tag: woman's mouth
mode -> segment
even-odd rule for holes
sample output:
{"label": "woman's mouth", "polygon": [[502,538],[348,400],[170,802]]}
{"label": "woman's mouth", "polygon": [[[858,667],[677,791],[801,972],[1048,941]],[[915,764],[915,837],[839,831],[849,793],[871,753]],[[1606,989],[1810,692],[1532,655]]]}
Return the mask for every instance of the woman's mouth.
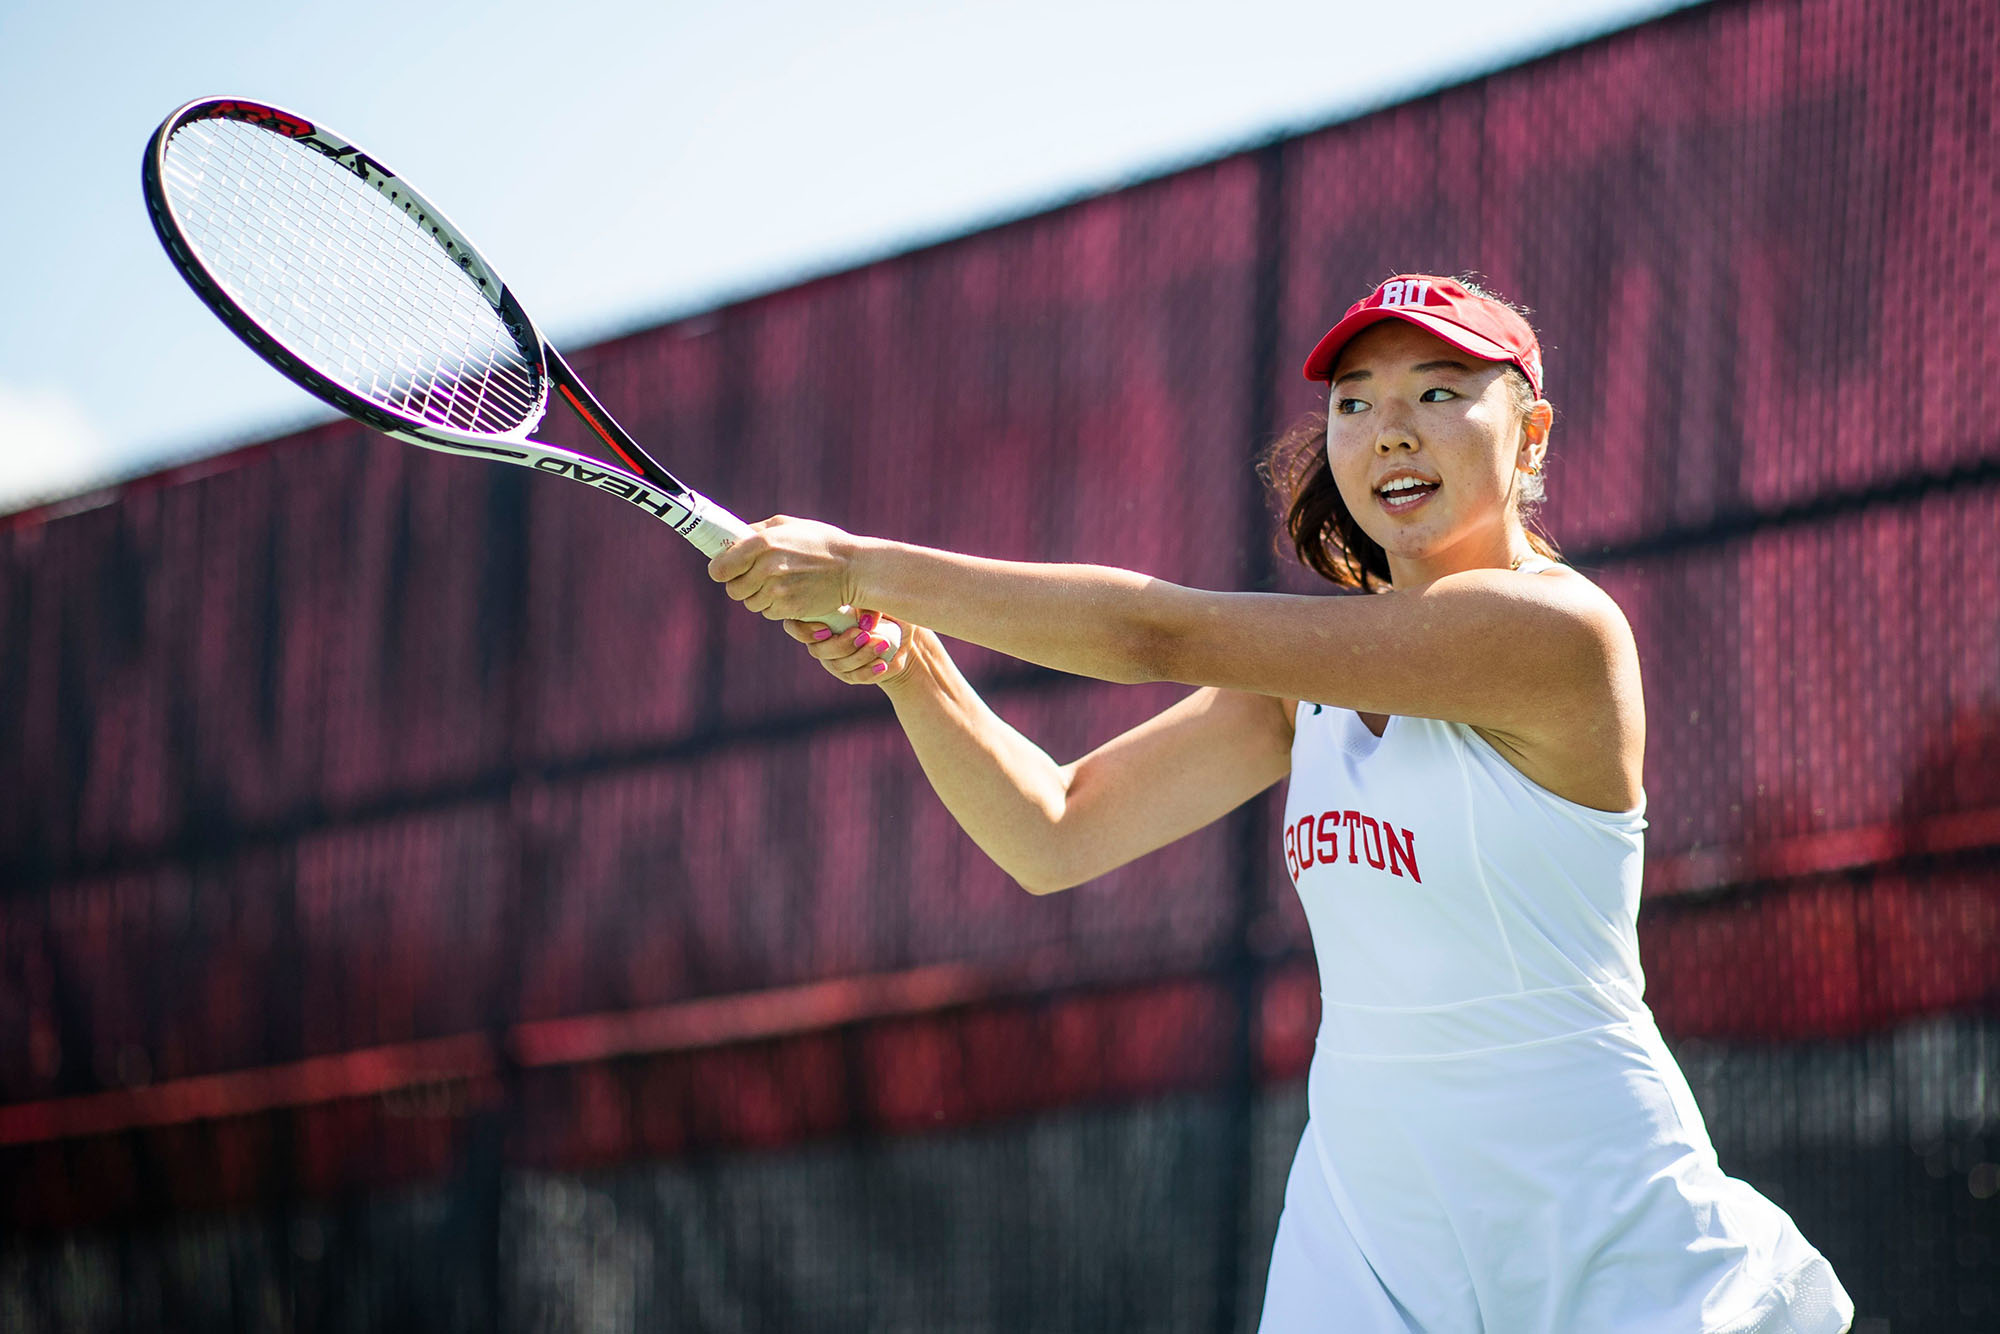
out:
{"label": "woman's mouth", "polygon": [[1406,513],[1420,507],[1440,488],[1441,484],[1412,477],[1395,478],[1377,489],[1377,494],[1381,504],[1389,512],[1399,514]]}

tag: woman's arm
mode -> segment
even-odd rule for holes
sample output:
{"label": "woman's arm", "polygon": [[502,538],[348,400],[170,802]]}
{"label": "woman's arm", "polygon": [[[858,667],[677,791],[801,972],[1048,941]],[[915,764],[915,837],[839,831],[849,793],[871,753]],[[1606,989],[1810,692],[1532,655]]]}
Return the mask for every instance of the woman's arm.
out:
{"label": "woman's arm", "polygon": [[1302,698],[1365,712],[1439,718],[1529,738],[1571,732],[1581,703],[1593,711],[1637,681],[1630,632],[1614,603],[1587,580],[1485,568],[1451,575],[1421,589],[1345,597],[1206,592],[1107,567],[997,561],[848,535],[822,524],[778,518],[711,563],[711,573],[750,608],[770,617],[808,617],[842,604],[865,606],[1044,666],[1116,682],[1163,680],[1281,698]]}
{"label": "woman's arm", "polygon": [[[1050,893],[1094,878],[1210,823],[1282,777],[1289,770],[1290,721],[1279,700],[1204,689],[1070,764],[1062,765],[992,712],[958,669],[934,633],[914,628],[884,688],[925,772],[946,807],[984,852],[1032,893]],[[812,653],[849,681],[869,680],[861,671],[841,672],[836,665],[864,661],[845,636],[812,645]],[[806,627],[787,625],[796,638],[809,639]]]}

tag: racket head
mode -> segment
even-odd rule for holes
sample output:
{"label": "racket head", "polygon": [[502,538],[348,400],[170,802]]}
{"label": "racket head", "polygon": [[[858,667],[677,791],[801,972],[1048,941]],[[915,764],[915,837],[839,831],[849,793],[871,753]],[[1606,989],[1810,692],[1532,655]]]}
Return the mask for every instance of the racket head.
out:
{"label": "racket head", "polygon": [[141,180],[150,218],[170,261],[204,304],[262,359],[329,405],[404,441],[466,450],[482,439],[520,443],[546,412],[550,383],[547,347],[522,306],[468,240],[435,206],[370,155],[305,117],[254,99],[214,97],[191,101],[164,119],[147,144]]}

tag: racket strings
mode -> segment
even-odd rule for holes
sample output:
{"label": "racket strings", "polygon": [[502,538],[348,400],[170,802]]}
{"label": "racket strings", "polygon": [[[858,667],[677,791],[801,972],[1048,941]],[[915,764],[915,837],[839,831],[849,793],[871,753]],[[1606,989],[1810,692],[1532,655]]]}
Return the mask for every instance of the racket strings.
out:
{"label": "racket strings", "polygon": [[507,434],[539,418],[546,392],[535,362],[474,282],[410,216],[347,168],[311,146],[240,121],[209,120],[190,123],[173,134],[165,155],[165,185],[174,215],[203,266],[231,298],[311,369],[370,401],[431,424],[485,434]]}

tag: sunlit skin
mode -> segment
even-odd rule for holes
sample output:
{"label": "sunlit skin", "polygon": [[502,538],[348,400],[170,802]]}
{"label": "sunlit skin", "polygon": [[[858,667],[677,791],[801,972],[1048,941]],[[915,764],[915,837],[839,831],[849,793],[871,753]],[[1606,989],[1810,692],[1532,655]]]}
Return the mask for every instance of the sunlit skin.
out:
{"label": "sunlit skin", "polygon": [[[1547,448],[1553,409],[1540,399],[1523,415],[1507,382],[1505,363],[1478,360],[1423,329],[1400,320],[1385,320],[1365,329],[1348,343],[1334,365],[1328,415],[1328,459],[1343,500],[1365,532],[1384,548],[1396,589],[1416,589],[1450,573],[1482,568],[1509,568],[1533,552],[1519,518],[1518,496],[1523,475],[1538,465]],[[1412,472],[1442,485],[1407,511],[1398,512],[1375,490],[1383,481]]]}
{"label": "sunlit skin", "polygon": [[[1286,776],[1297,699],[1355,710],[1377,732],[1396,714],[1471,725],[1533,781],[1569,800],[1610,812],[1629,809],[1639,795],[1645,719],[1631,631],[1611,599],[1575,570],[1528,574],[1512,567],[1531,550],[1518,515],[1518,486],[1546,450],[1551,410],[1538,401],[1524,415],[1498,364],[1479,361],[1398,320],[1354,338],[1337,363],[1328,450],[1336,481],[1365,530],[1385,546],[1396,587],[1377,596],[1339,597],[1207,591],[1112,567],[999,561],[860,536],[811,520],[772,518],[710,564],[710,575],[750,611],[778,621],[840,680],[883,687],[933,788],[969,836],[1026,889],[1042,894],[1081,883],[1199,829]],[[1064,765],[994,714],[951,661],[943,636],[979,643],[1028,662],[1107,681],[1176,681],[1196,688],[1180,704]],[[809,622],[841,605],[880,608],[909,631],[893,653],[870,627],[834,634]],[[1375,490],[1401,470],[1440,484],[1425,500],[1398,511]]]}
{"label": "sunlit skin", "polygon": [[[982,851],[1034,895],[1077,886],[1211,824],[1292,773],[1293,754],[1325,756],[1286,810],[1298,818],[1289,870],[1306,908],[1353,894],[1361,912],[1416,883],[1362,885],[1362,867],[1316,882],[1305,875],[1328,820],[1375,820],[1319,801],[1366,806],[1370,792],[1393,790],[1399,818],[1463,841],[1473,874],[1432,878],[1438,909],[1497,934],[1519,994],[1407,1008],[1394,987],[1346,999],[1348,1011],[1383,1010],[1359,1032],[1480,1035],[1503,1004],[1542,1016],[1536,1042],[1471,1041],[1425,1096],[1474,1097],[1483,1078],[1529,1087],[1557,1140],[1576,1125],[1645,1153],[1707,1144],[1698,1118],[1668,1134],[1608,1099],[1634,1097],[1650,1117],[1674,1081],[1671,1056],[1611,1045],[1606,1028],[1652,1031],[1641,1023],[1564,1025],[1552,993],[1584,990],[1548,983],[1486,873],[1491,822],[1520,823],[1512,838],[1536,843],[1530,927],[1568,959],[1573,921],[1599,915],[1597,853],[1527,817],[1519,795],[1481,795],[1491,776],[1451,753],[1478,735],[1529,783],[1594,811],[1632,815],[1640,808],[1646,722],[1636,643],[1618,604],[1579,569],[1537,564],[1521,506],[1548,449],[1553,412],[1503,363],[1481,359],[1394,315],[1348,339],[1332,363],[1324,459],[1348,515],[1386,554],[1389,588],[1337,596],[1213,591],[1107,566],[1000,561],[849,534],[823,523],[774,518],[710,563],[710,575],[751,612],[777,620],[840,680],[881,685],[937,797]],[[1172,681],[1195,688],[1180,702],[1064,765],[992,711],[951,660],[944,635],[1081,676],[1116,682]],[[1428,920],[1385,937],[1389,965],[1441,976],[1466,948]],[[870,624],[838,634],[808,623],[811,614],[844,605],[879,608],[909,629],[901,648],[890,650]],[[1331,1029],[1334,1078],[1361,1086],[1402,1057],[1395,1051],[1342,1055],[1344,1029]],[[1539,1218],[1575,1199],[1544,1170],[1505,1177]],[[1639,1237],[1634,1191],[1617,1182],[1617,1228]],[[1339,710],[1352,710],[1388,754],[1374,762]],[[1325,513],[1325,478],[1310,459],[1308,515]],[[1512,1075],[1499,1065],[1521,1046],[1538,1048]],[[1596,1191],[1606,1174],[1594,1160],[1575,1160]],[[1408,778],[1375,786],[1382,768],[1402,765]],[[1656,1154],[1635,1179],[1663,1180]],[[1637,1242],[1612,1257],[1633,1270]],[[1437,719],[1455,728],[1407,727],[1410,719]],[[1325,948],[1327,927],[1314,921],[1314,947]],[[1570,962],[1605,983],[1587,956]],[[1689,1186],[1687,1208],[1711,1211]],[[1576,1041],[1551,1060],[1548,1043]],[[1304,424],[1287,445],[1317,434]]]}

